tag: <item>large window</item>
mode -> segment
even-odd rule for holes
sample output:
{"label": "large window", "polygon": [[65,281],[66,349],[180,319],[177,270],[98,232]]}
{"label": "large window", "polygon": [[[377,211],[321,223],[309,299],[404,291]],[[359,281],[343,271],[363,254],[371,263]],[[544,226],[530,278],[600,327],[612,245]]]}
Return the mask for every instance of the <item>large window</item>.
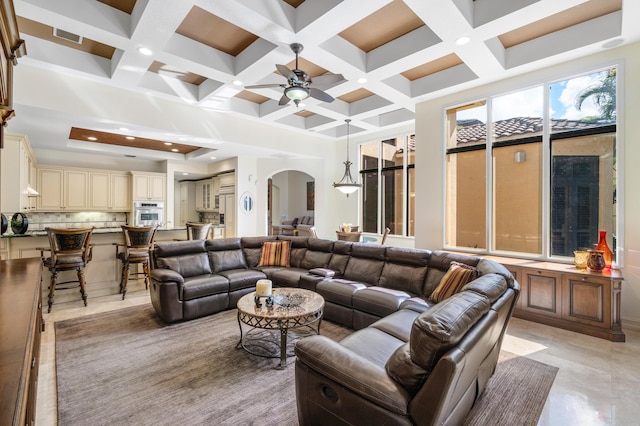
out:
{"label": "large window", "polygon": [[447,110],[446,212],[445,245],[452,247],[484,249],[493,252],[516,253],[539,257],[572,257],[574,250],[593,247],[598,241],[598,230],[607,230],[610,247],[616,247],[616,80],[616,68],[612,68],[582,76],[532,87]]}
{"label": "large window", "polygon": [[413,236],[415,215],[414,211],[415,189],[414,169],[415,165],[415,136],[411,135],[375,142],[365,143],[360,146],[361,172],[363,185],[362,196],[362,232],[381,233],[388,227],[391,234]]}

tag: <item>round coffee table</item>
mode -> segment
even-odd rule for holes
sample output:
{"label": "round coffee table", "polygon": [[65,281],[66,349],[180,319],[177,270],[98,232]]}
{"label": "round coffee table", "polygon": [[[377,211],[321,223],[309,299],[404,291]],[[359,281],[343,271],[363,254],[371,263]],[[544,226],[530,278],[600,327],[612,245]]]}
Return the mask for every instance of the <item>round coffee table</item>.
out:
{"label": "round coffee table", "polygon": [[[274,301],[273,306],[267,308],[263,298],[261,307],[257,307],[254,300],[255,292],[250,293],[242,297],[237,304],[240,333],[240,340],[237,347],[242,347],[250,353],[260,356],[274,358],[280,357],[280,368],[286,367],[287,357],[287,344],[292,342],[301,337],[312,334],[320,334],[320,327],[325,303],[323,297],[313,291],[296,288],[274,288],[273,293]],[[243,324],[249,327],[244,333]],[[291,330],[292,335],[288,342],[289,331]]]}

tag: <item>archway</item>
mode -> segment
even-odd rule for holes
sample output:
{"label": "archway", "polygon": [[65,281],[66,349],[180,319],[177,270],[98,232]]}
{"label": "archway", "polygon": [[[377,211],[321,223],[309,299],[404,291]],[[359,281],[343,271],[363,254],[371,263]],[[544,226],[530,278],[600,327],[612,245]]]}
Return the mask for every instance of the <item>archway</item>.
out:
{"label": "archway", "polygon": [[315,179],[307,173],[294,170],[287,170],[275,174],[269,179],[268,198],[267,206],[269,225],[268,223],[269,234],[272,234],[273,225],[281,225],[285,222],[294,220],[295,218],[310,217],[315,217]]}

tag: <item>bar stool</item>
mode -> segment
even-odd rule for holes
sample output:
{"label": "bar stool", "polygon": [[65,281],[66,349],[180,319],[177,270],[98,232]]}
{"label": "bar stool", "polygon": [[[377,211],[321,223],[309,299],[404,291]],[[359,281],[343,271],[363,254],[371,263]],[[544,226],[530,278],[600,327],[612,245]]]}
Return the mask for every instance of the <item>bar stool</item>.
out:
{"label": "bar stool", "polygon": [[[147,226],[139,227],[122,225],[122,227],[125,244],[113,243],[116,247],[116,256],[122,263],[122,267],[120,285],[120,292],[124,301],[126,293],[128,281],[131,276],[144,275],[145,284],[145,288],[148,289],[150,277],[150,251],[152,247],[157,227],[158,226]],[[130,264],[142,264],[143,272],[135,272],[130,274]]]}
{"label": "bar stool", "polygon": [[[43,266],[47,268],[51,274],[48,299],[48,312],[50,313],[54,300],[54,296],[56,288],[62,290],[74,288],[79,285],[81,296],[85,306],[87,306],[87,294],[85,290],[85,285],[84,268],[92,258],[92,246],[90,242],[92,234],[94,228],[80,229],[59,229],[46,227],[50,247],[46,248],[39,248]],[[75,270],[77,274],[77,280],[61,282],[57,283],[58,272]],[[45,256],[46,251],[50,253],[49,257]]]}
{"label": "bar stool", "polygon": [[211,223],[202,223],[186,222],[187,238],[189,240],[204,240],[209,238],[209,235],[212,225]]}

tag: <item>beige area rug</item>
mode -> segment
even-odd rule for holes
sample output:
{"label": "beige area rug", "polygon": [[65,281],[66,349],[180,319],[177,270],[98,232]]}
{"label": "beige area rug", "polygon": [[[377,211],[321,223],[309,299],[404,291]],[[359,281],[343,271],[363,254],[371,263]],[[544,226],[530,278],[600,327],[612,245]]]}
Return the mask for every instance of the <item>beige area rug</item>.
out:
{"label": "beige area rug", "polygon": [[[288,366],[282,370],[275,368],[278,360],[258,357],[236,348],[240,336],[235,309],[183,323],[168,325],[157,318],[152,306],[145,305],[55,323],[58,400],[58,424],[63,425],[297,425],[293,357],[288,359]],[[536,424],[557,370],[544,364],[503,352],[496,372],[468,420],[468,424],[517,425]],[[338,341],[352,331],[325,321],[320,329],[323,334]]]}

